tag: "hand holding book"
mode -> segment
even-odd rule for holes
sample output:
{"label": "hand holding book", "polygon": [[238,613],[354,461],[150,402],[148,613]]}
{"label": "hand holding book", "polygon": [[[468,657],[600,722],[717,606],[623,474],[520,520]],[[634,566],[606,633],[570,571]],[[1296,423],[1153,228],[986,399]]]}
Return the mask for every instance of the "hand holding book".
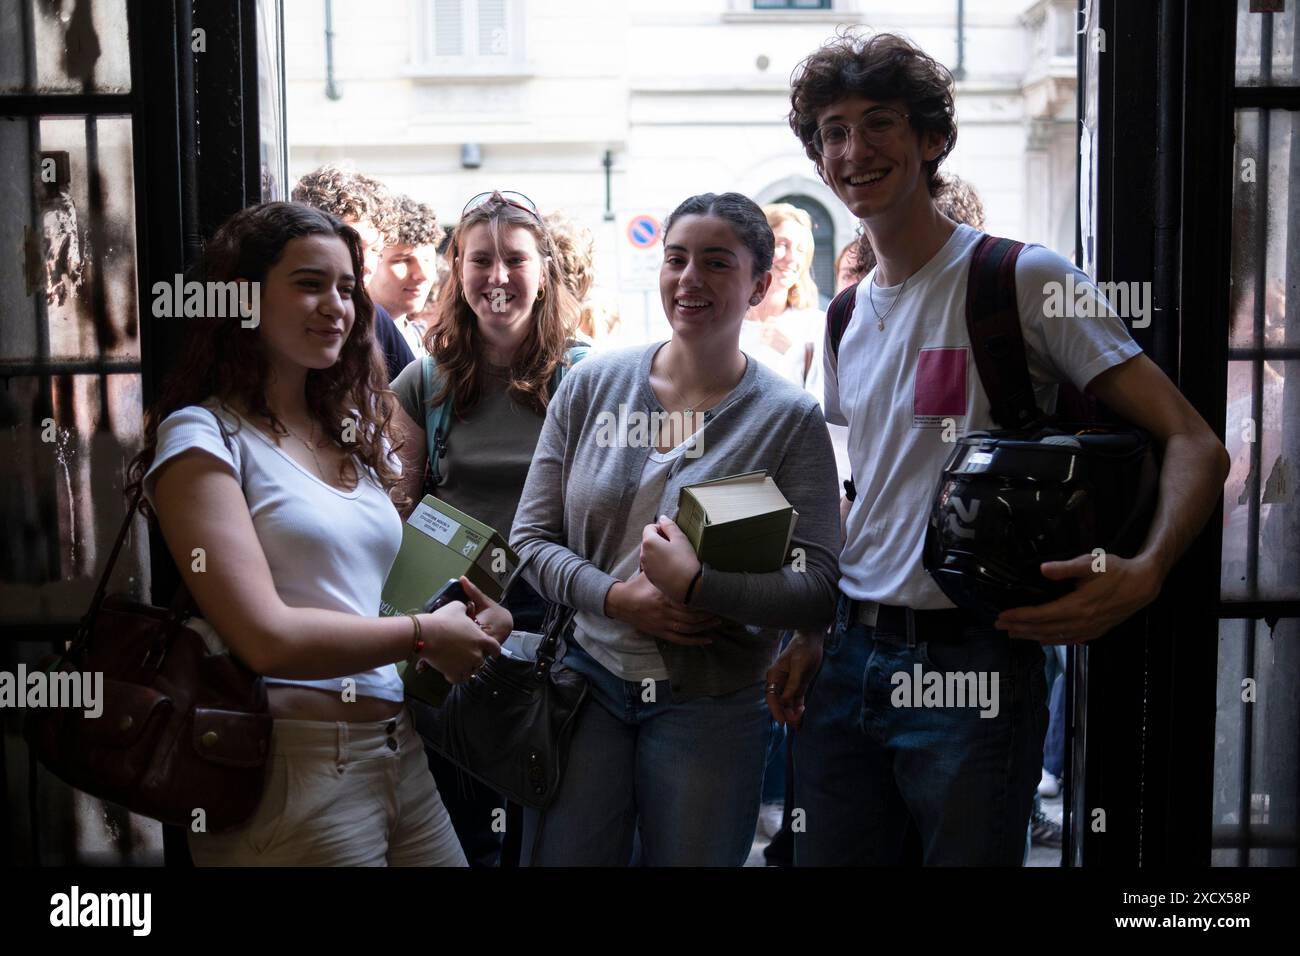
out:
{"label": "hand holding book", "polygon": [[662,592],[678,602],[684,603],[692,582],[702,566],[694,547],[687,535],[668,516],[660,516],[657,522],[644,527],[641,547],[640,566],[646,577]]}

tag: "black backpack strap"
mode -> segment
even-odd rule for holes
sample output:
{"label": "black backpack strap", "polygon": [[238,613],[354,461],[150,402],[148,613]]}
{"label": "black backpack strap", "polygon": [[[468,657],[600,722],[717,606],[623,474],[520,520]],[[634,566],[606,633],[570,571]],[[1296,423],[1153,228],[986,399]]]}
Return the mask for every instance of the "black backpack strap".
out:
{"label": "black backpack strap", "polygon": [[[839,292],[827,306],[827,327],[831,352],[838,362],[838,348],[854,312],[858,284],[854,283]],[[856,497],[856,488],[851,477],[843,482],[847,499],[853,501]]]}
{"label": "black backpack strap", "polygon": [[844,289],[833,298],[827,309],[827,327],[831,351],[837,361],[839,344],[852,318],[855,303],[857,283]]}
{"label": "black backpack strap", "polygon": [[969,269],[966,302],[966,322],[977,372],[989,400],[992,419],[1003,429],[1022,429],[1043,418],[1036,404],[1020,321],[1015,282],[1015,266],[1024,243],[986,235],[977,242]]}

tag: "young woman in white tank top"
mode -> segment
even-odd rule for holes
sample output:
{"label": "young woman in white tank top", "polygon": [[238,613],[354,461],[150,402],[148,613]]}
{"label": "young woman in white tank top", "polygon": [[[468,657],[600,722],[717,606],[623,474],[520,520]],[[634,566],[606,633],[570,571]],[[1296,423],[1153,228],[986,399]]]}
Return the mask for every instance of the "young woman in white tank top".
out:
{"label": "young woman in white tank top", "polygon": [[511,615],[465,582],[474,607],[455,602],[432,614],[379,618],[380,591],[401,541],[401,520],[390,494],[400,476],[400,462],[390,447],[392,399],[373,337],[373,308],[361,282],[361,250],[356,231],[319,211],[298,204],[269,203],[241,211],[220,228],[204,255],[208,282],[238,282],[254,315],[196,318],[185,356],[169,378],[147,421],[144,448],[131,467],[213,638],[266,679],[275,728],[266,791],[254,818],[229,832],[189,834],[190,849],[198,865],[465,865],[407,712],[394,662],[422,658],[455,682],[466,680],[511,632]]}

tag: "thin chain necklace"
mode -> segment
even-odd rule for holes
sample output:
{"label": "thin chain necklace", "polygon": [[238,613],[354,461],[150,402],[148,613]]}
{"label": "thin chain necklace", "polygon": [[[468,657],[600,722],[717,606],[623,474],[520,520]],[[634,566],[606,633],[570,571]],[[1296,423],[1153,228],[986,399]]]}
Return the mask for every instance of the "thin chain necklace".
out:
{"label": "thin chain necklace", "polygon": [[669,382],[670,386],[678,398],[684,404],[683,415],[690,417],[694,417],[696,413],[696,405],[705,404],[708,400],[721,391],[727,388],[726,384],[719,389],[715,389],[702,398],[699,402],[695,403],[688,402],[677,387],[669,370],[666,362],[663,370]]}
{"label": "thin chain necklace", "polygon": [[869,301],[878,321],[878,330],[884,331],[884,321],[892,312],[897,305],[906,288],[907,283],[910,279],[910,276],[906,279],[883,316],[874,304],[873,289],[876,284],[874,274],[872,280],[869,284],[868,292],[869,296]]}
{"label": "thin chain necklace", "polygon": [[311,441],[305,440],[288,428],[287,423],[282,422],[288,434],[306,446],[311,454],[317,471],[322,481],[329,483],[320,464],[316,451],[315,438],[316,423],[313,417],[310,432]]}

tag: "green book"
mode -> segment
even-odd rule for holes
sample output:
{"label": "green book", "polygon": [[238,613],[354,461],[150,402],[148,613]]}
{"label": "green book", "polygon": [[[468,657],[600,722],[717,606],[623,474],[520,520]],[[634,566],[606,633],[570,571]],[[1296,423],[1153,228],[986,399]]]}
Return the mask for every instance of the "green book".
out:
{"label": "green book", "polygon": [[677,523],[690,539],[700,560],[716,570],[762,573],[779,570],[787,560],[792,536],[798,515],[772,479],[763,470],[713,480],[683,487],[680,493]]}
{"label": "green book", "polygon": [[[519,563],[518,557],[495,529],[427,494],[404,523],[401,547],[385,582],[381,597],[380,613],[384,616],[421,612],[427,601],[450,580],[465,576],[493,600],[500,600]],[[438,671],[429,668],[417,674],[413,667],[401,662],[398,667],[408,694],[438,707],[451,687]]]}

